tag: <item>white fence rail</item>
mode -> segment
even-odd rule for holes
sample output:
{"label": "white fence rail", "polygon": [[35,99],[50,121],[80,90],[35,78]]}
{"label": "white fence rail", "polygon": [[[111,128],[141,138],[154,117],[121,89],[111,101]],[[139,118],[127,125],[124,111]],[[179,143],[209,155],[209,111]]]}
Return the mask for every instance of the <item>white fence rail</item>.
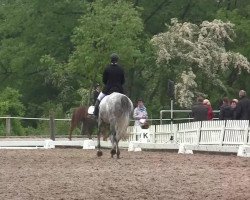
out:
{"label": "white fence rail", "polygon": [[[53,112],[51,112],[49,117],[47,118],[42,117],[42,118],[25,117],[1,116],[0,119],[3,123],[5,119],[5,123],[4,128],[6,129],[1,131],[1,136],[8,136],[6,137],[18,135],[20,133],[13,132],[12,125],[13,120],[20,120],[24,121],[31,120],[42,122],[42,121],[49,125],[48,126],[49,131],[47,131],[46,136],[51,134],[51,139],[54,139],[56,133],[56,123],[70,122],[72,120],[68,118],[64,119],[59,119],[55,118]],[[171,123],[176,122],[180,123],[180,121],[189,121],[193,120],[193,118],[188,116],[183,118],[184,117],[174,117],[174,114],[183,114],[183,113],[187,114],[191,112],[191,110],[161,110],[160,113],[160,118],[158,119],[149,118],[148,120],[150,124],[156,124]],[[159,130],[161,130],[155,135],[159,135],[159,141],[164,140],[163,138],[168,136],[160,134],[162,133],[161,127]],[[172,113],[170,118],[163,118],[163,113]],[[214,110],[213,113],[217,113],[220,111]],[[64,134],[60,132],[59,135],[60,135]],[[134,120],[131,120],[132,124]],[[66,133],[64,135],[69,133],[64,132]],[[166,138],[167,140],[170,138]]]}

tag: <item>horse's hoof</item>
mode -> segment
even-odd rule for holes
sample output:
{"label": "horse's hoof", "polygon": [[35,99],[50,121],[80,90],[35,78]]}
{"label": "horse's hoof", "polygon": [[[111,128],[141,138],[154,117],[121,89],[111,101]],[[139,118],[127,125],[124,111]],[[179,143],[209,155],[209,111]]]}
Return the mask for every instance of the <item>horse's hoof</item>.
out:
{"label": "horse's hoof", "polygon": [[117,152],[117,159],[120,159],[120,153]]}
{"label": "horse's hoof", "polygon": [[114,149],[112,149],[110,153],[111,153],[111,157],[114,157],[112,156],[116,154],[116,150]]}
{"label": "horse's hoof", "polygon": [[97,152],[97,156],[100,157],[103,155],[102,151],[98,150]]}

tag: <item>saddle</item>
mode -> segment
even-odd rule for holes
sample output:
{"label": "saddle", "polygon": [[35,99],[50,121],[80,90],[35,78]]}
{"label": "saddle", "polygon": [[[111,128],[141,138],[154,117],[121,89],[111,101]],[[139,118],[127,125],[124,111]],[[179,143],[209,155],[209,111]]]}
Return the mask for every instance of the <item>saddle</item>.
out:
{"label": "saddle", "polygon": [[[96,106],[98,106],[96,109],[99,107],[100,101],[99,102],[97,105],[98,100],[97,99],[96,104],[95,106],[91,105],[88,109],[88,117],[93,118],[95,116],[94,112],[96,112],[95,109]],[[113,93],[114,92],[119,92],[119,88],[115,86],[111,88],[110,88],[106,95],[109,95]],[[98,111],[99,113],[99,108]]]}
{"label": "saddle", "polygon": [[116,92],[121,93],[121,89],[119,87],[115,86],[112,87],[108,90],[107,95],[109,95],[113,93],[114,92]]}

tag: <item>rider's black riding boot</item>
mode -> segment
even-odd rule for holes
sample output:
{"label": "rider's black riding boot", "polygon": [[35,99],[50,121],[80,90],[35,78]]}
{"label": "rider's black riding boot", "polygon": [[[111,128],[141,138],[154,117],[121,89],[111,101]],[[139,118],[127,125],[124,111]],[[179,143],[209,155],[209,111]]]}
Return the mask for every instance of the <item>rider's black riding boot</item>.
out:
{"label": "rider's black riding boot", "polygon": [[98,117],[99,111],[99,107],[100,101],[97,99],[95,103],[95,108],[93,113],[96,118]]}

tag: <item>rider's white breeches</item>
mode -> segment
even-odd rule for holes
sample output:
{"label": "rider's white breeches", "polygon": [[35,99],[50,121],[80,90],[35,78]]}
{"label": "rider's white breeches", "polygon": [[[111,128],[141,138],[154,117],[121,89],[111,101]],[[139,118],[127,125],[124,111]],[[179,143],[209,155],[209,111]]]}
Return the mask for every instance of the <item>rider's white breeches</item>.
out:
{"label": "rider's white breeches", "polygon": [[100,102],[106,95],[103,93],[101,91],[97,98]]}

